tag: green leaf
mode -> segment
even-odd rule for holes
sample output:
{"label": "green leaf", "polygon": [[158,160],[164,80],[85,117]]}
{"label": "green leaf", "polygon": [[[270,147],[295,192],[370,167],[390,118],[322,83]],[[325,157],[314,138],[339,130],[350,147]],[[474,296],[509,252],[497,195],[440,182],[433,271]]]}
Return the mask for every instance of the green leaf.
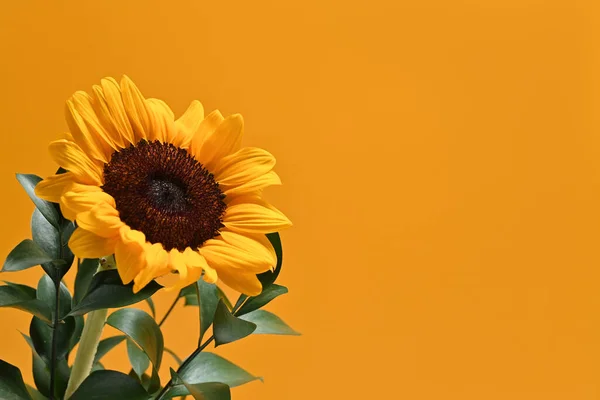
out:
{"label": "green leaf", "polygon": [[10,307],[19,309],[30,313],[41,319],[47,323],[51,323],[52,319],[51,314],[51,310],[48,305],[36,298],[34,292],[32,296],[31,291],[25,290],[18,287],[23,285],[10,284],[5,286],[0,286],[0,307]]}
{"label": "green leaf", "polygon": [[5,281],[3,282],[8,286],[12,287],[21,291],[24,292],[27,297],[32,299],[36,298],[36,289],[27,285],[19,284],[11,282]]}
{"label": "green leaf", "polygon": [[257,275],[262,284],[263,290],[267,288],[276,281],[281,271],[283,259],[283,252],[281,240],[279,233],[275,232],[276,233],[270,233],[266,235],[268,239],[273,246],[277,257],[277,263],[274,270],[265,272]]}
{"label": "green leaf", "polygon": [[221,299],[218,304],[214,317],[213,334],[215,338],[215,346],[219,346],[225,344],[241,339],[251,334],[256,328],[255,324],[238,318],[231,314],[231,313]]}
{"label": "green leaf", "polygon": [[129,339],[127,341],[127,351],[131,366],[137,375],[138,377],[142,377],[144,373],[148,368],[150,364],[150,361],[148,357],[139,347],[136,343]]}
{"label": "green leaf", "polygon": [[99,363],[99,360],[111,350],[127,338],[125,335],[118,335],[101,340],[99,343],[96,354],[94,360],[94,364]]}
{"label": "green leaf", "polygon": [[0,398],[4,399],[19,400],[32,400],[27,390],[20,370],[16,367],[0,359]]}
{"label": "green leaf", "polygon": [[104,370],[105,369],[104,365],[99,362],[93,364],[90,373],[96,371],[100,370]]}
{"label": "green leaf", "polygon": [[173,369],[170,369],[172,379],[182,383],[195,400],[231,400],[231,393],[228,385],[218,382],[213,382],[194,384],[190,384],[180,379],[177,374]]}
{"label": "green leaf", "polygon": [[47,400],[47,397],[41,394],[39,391],[32,387],[28,385],[26,385],[26,388],[32,400]]}
{"label": "green leaf", "polygon": [[184,381],[184,384],[188,390],[195,400],[231,400],[231,394],[229,386],[225,384],[217,382],[213,382],[197,384],[189,384]]}
{"label": "green leaf", "polygon": [[195,295],[190,295],[184,296],[185,301],[184,303],[184,307],[187,306],[198,306],[199,304],[197,295],[193,294]]}
{"label": "green leaf", "polygon": [[160,368],[164,345],[163,337],[159,327],[153,318],[142,310],[130,308],[118,310],[109,316],[107,320],[107,324],[121,331],[134,341],[146,354],[156,369]]}
{"label": "green leaf", "polygon": [[35,205],[37,209],[39,209],[42,215],[55,227],[59,229],[60,220],[61,218],[58,207],[54,204],[41,199],[36,196],[34,192],[35,186],[43,179],[35,175],[29,174],[17,174],[17,179],[23,187]]}
{"label": "green leaf", "polygon": [[93,278],[98,268],[99,264],[99,259],[84,259],[79,265],[78,267],[74,285],[75,289],[74,288],[73,305],[79,304],[88,291]]}
{"label": "green leaf", "polygon": [[259,295],[254,297],[250,297],[244,304],[236,313],[237,316],[240,316],[261,308],[270,302],[277,297],[283,294],[288,293],[288,289],[286,287],[275,284],[273,284],[263,289],[263,290]]}
{"label": "green leaf", "polygon": [[147,400],[149,395],[140,383],[135,379],[127,375],[117,371],[105,370],[99,370],[90,374],[73,394],[69,400],[113,400],[117,399],[138,400]]}
{"label": "green leaf", "polygon": [[217,285],[218,294],[220,299],[222,299],[224,303],[225,303],[229,310],[233,310],[233,306],[229,299],[222,289],[218,286]]}
{"label": "green leaf", "polygon": [[219,297],[217,287],[215,284],[208,283],[201,279],[196,282],[197,290],[197,300],[199,298],[200,327],[199,340],[201,341],[208,328],[212,325],[219,302]]}
{"label": "green leaf", "polygon": [[[37,294],[36,295],[37,299],[48,305],[52,311],[52,315],[54,313],[56,298],[55,282],[47,275],[43,275],[38,282]],[[66,286],[61,281],[60,285],[59,298],[59,319],[61,319],[69,313],[71,309],[71,296]]]}
{"label": "green leaf", "polygon": [[[48,363],[51,358],[52,346],[52,335],[53,331],[52,327],[35,317],[33,317],[30,326],[30,336],[36,351],[41,358]],[[75,330],[75,318],[69,317],[62,323],[58,324],[56,331],[56,352],[57,358],[65,358],[70,348],[71,338]]]}
{"label": "green leaf", "polygon": [[[76,316],[72,318],[74,318],[75,326],[73,334],[71,336],[69,344],[68,352],[70,352],[80,340],[83,331],[84,325],[84,320],[83,316]],[[72,317],[67,317],[70,318]],[[68,359],[68,354],[67,357]]]}
{"label": "green leaf", "polygon": [[43,264],[53,261],[53,258],[44,252],[44,250],[31,239],[25,239],[14,248],[9,254],[3,266],[2,272],[10,272],[19,271]]}
{"label": "green leaf", "polygon": [[290,327],[282,320],[274,314],[265,310],[256,310],[240,317],[240,318],[246,321],[254,323],[257,327],[253,334],[265,334],[288,335],[301,335]]}
{"label": "green leaf", "polygon": [[168,348],[166,348],[165,346],[164,351],[170,354],[177,363],[179,365],[181,365],[183,362],[181,358],[172,350]]}
{"label": "green leaf", "polygon": [[148,298],[162,287],[154,281],[151,282],[137,293],[133,293],[133,283],[126,285],[123,284],[116,270],[100,271],[92,278],[88,291],[83,298],[80,303],[75,306],[69,315],[81,315],[94,310],[108,308],[119,308],[139,302]]}
{"label": "green leaf", "polygon": [[[37,354],[32,341],[27,335],[22,334],[27,343],[30,347],[32,351],[32,361],[34,382],[37,388],[44,396],[49,397],[50,392],[50,369],[48,364]],[[55,398],[62,398],[66,390],[70,374],[70,370],[66,358],[58,359],[56,373]]]}
{"label": "green leaf", "polygon": [[57,281],[69,271],[75,257],[68,246],[68,240],[72,231],[66,232],[71,227],[75,225],[69,221],[61,220],[60,229],[58,229],[48,222],[38,209],[35,209],[31,219],[32,240],[43,249],[47,255],[55,261],[41,264],[46,273],[53,277]]}
{"label": "green leaf", "polygon": [[147,303],[150,309],[152,317],[155,319],[156,319],[156,312],[154,303],[151,297],[148,297],[146,300]]}
{"label": "green leaf", "polygon": [[[179,377],[189,384],[196,384],[214,382],[221,382],[233,388],[255,380],[263,380],[259,377],[256,377],[229,361],[213,353],[207,352],[202,352],[197,355],[183,370],[179,372]],[[185,395],[190,393],[182,383],[173,386],[168,392],[170,397]]]}

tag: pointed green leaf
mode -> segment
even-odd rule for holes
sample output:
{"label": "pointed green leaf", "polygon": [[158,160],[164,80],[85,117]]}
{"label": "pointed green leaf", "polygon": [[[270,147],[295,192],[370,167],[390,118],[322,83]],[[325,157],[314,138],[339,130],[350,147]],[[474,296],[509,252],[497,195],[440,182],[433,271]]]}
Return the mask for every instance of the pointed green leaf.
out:
{"label": "pointed green leaf", "polygon": [[215,284],[208,283],[201,279],[196,282],[197,290],[197,294],[196,296],[199,301],[200,327],[199,340],[201,341],[208,328],[212,325],[216,310],[219,303],[219,297],[217,287]]}
{"label": "pointed green leaf", "polygon": [[283,294],[288,293],[288,289],[286,287],[275,284],[273,284],[263,289],[263,290],[259,295],[254,297],[250,297],[244,304],[236,313],[235,315],[240,316],[261,308],[270,302],[277,297]]}
{"label": "pointed green leaf", "polygon": [[218,286],[217,287],[218,295],[220,299],[222,299],[230,311],[233,310],[233,306],[229,299],[222,289]]}
{"label": "pointed green leaf", "polygon": [[[35,350],[42,359],[47,362],[51,359],[52,345],[52,335],[53,331],[51,326],[33,316],[30,326],[30,337],[33,343]],[[73,317],[69,317],[57,326],[56,333],[57,340],[56,349],[57,358],[64,358],[68,352],[70,347],[71,338],[75,330],[75,321]]]}
{"label": "pointed green leaf", "polygon": [[27,385],[26,384],[26,388],[28,392],[32,399],[33,400],[47,400],[47,397],[43,395],[37,390],[31,386]]}
{"label": "pointed green leaf", "polygon": [[19,284],[11,282],[5,281],[3,282],[8,286],[12,287],[21,291],[27,296],[27,298],[35,299],[36,297],[36,289],[27,285]]}
{"label": "pointed green leaf", "polygon": [[148,297],[146,300],[147,303],[151,312],[152,317],[155,319],[156,319],[156,312],[154,303],[151,297]]}
{"label": "pointed green leaf", "polygon": [[146,354],[157,370],[160,368],[164,345],[163,337],[159,327],[153,318],[142,310],[130,308],[118,310],[109,316],[107,320],[107,324],[121,331],[134,341]]}
{"label": "pointed green leaf", "polygon": [[53,258],[46,254],[42,248],[31,240],[29,239],[25,239],[10,252],[3,266],[2,272],[10,272],[19,271],[43,264],[53,261]]}
{"label": "pointed green leaf", "polygon": [[74,287],[73,306],[79,304],[88,291],[90,285],[99,265],[99,259],[84,259],[79,265],[77,271]]}
{"label": "pointed green leaf", "polygon": [[27,390],[20,370],[16,367],[0,359],[0,399],[27,400],[32,400]]}
{"label": "pointed green leaf", "polygon": [[[32,361],[34,382],[37,388],[44,396],[49,397],[50,379],[50,366],[37,354],[32,341],[27,335],[22,334],[32,351]],[[57,363],[56,373],[55,398],[63,398],[68,382],[70,371],[66,358],[60,358]]]}
{"label": "pointed green leaf", "polygon": [[17,174],[17,179],[35,205],[37,209],[39,209],[42,215],[54,226],[58,229],[60,222],[60,215],[58,207],[54,204],[41,199],[36,196],[34,190],[35,186],[43,179],[35,175],[29,174]]}
{"label": "pointed green leaf", "polygon": [[15,284],[10,284],[5,286],[0,286],[0,307],[10,307],[19,309],[30,313],[41,319],[47,323],[51,323],[51,310],[47,304],[35,298],[35,293],[32,294],[31,292],[20,288]]}
{"label": "pointed green leaf", "polygon": [[195,400],[231,400],[231,392],[229,387],[225,384],[217,382],[213,382],[196,384],[190,384],[183,382],[185,386],[188,390]]}
{"label": "pointed green leaf", "polygon": [[[83,331],[84,325],[84,320],[83,316],[76,316],[72,318],[74,318],[75,326],[73,334],[71,336],[69,344],[68,351],[69,353],[79,342]],[[67,317],[70,318],[72,317]],[[68,354],[67,357],[68,359]]]}
{"label": "pointed green leaf", "polygon": [[96,273],[92,279],[88,291],[80,302],[75,306],[69,315],[81,315],[94,310],[108,308],[118,308],[137,303],[148,298],[163,286],[153,281],[137,293],[133,293],[133,284],[124,285],[121,280],[116,270],[109,270]]}
{"label": "pointed green leaf", "polygon": [[98,370],[89,375],[70,398],[70,400],[113,400],[117,399],[138,400],[147,400],[149,395],[140,383],[135,379],[127,375],[117,371],[105,370]]}
{"label": "pointed green leaf", "polygon": [[261,378],[254,376],[231,362],[213,353],[207,352],[202,352],[197,355],[183,370],[179,372],[179,377],[187,383],[194,384],[213,382],[220,382],[225,384],[232,388]]}
{"label": "pointed green leaf", "polygon": [[[36,295],[37,299],[48,305],[53,310],[55,309],[56,293],[55,284],[51,278],[47,275],[43,275],[39,280]],[[71,296],[65,284],[61,282],[60,284],[59,301],[59,319],[61,319],[69,313],[71,309]]]}
{"label": "pointed green leaf", "polygon": [[230,388],[225,384],[218,382],[211,382],[194,384],[190,384],[182,380],[173,369],[170,369],[172,380],[175,382],[181,382],[185,387],[189,393],[196,400],[231,400]]}
{"label": "pointed green leaf", "polygon": [[215,346],[219,346],[228,343],[241,339],[251,334],[256,329],[256,325],[233,316],[226,306],[223,301],[219,301],[214,317],[213,334],[215,338]]}
{"label": "pointed green leaf", "polygon": [[150,364],[150,361],[148,357],[132,340],[128,339],[127,342],[127,351],[131,366],[137,375],[138,377],[142,377],[144,373],[148,368]]}
{"label": "pointed green leaf", "polygon": [[287,325],[283,320],[274,314],[265,310],[257,310],[242,316],[240,318],[246,321],[256,324],[257,327],[253,334],[265,334],[288,335],[300,335],[300,334]]}
{"label": "pointed green leaf", "polygon": [[276,233],[270,233],[266,235],[268,239],[272,244],[276,254],[277,258],[277,263],[274,270],[265,272],[257,275],[262,284],[263,290],[265,289],[275,282],[279,275],[281,271],[283,259],[283,252],[281,240],[279,233],[275,232]]}
{"label": "pointed green leaf", "polygon": [[61,238],[58,229],[47,221],[38,209],[35,209],[31,218],[31,228],[33,241],[49,256],[53,259],[61,259]]}
{"label": "pointed green leaf", "polygon": [[118,335],[101,340],[98,346],[96,354],[94,359],[94,363],[99,363],[99,360],[111,350],[127,338],[125,335]]}

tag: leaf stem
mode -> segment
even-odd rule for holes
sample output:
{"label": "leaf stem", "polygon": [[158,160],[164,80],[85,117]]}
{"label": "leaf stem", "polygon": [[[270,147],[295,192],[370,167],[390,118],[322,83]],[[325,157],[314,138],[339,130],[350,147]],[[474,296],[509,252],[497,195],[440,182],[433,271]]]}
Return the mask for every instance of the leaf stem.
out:
{"label": "leaf stem", "polygon": [[[50,368],[49,399],[54,400],[55,393],[54,395],[56,369],[57,349],[57,341],[58,339],[57,330],[59,322],[59,313],[60,291],[60,279],[57,279],[54,281],[55,285],[55,306],[53,315],[52,328],[52,336],[51,351]],[[56,270],[57,275],[59,274],[57,268]]]}
{"label": "leaf stem", "polygon": [[175,307],[180,298],[181,292],[179,292],[175,299],[169,308],[166,313],[158,324],[159,327],[161,327],[168,317]]}

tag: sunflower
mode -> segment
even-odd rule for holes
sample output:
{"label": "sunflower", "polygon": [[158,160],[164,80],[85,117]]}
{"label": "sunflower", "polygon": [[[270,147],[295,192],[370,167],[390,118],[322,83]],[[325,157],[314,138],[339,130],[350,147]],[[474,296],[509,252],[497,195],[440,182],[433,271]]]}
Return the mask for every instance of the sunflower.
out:
{"label": "sunflower", "polygon": [[205,116],[202,104],[195,100],[177,121],[169,106],[161,100],[144,97],[132,81],[125,75],[119,82],[107,77],[93,88],[93,95],[78,90],[67,102],[66,117],[70,132],[50,144],[49,151],[52,157],[66,172],[48,177],[37,185],[35,194],[44,199],[59,204],[65,217],[78,224],[68,244],[75,255],[81,258],[98,258],[114,254],[119,274],[124,284],[134,282],[134,292],[139,291],[154,279],[171,275],[177,277],[170,287],[180,288],[203,277],[207,281],[213,283],[219,279],[231,288],[249,295],[259,294],[262,288],[256,274],[271,270],[276,263],[275,251],[265,235],[292,226],[287,217],[263,199],[262,190],[268,186],[282,184],[274,170],[275,158],[268,152],[259,148],[241,146],[243,119],[238,113],[224,118],[218,109]]}

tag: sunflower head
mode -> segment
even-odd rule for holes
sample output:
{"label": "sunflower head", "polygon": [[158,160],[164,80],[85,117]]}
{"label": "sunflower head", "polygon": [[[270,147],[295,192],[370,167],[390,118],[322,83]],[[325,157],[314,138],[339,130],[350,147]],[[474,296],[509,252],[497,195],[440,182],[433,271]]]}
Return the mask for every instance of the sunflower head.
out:
{"label": "sunflower head", "polygon": [[241,147],[243,120],[239,114],[223,117],[218,110],[205,115],[201,103],[195,100],[180,118],[175,119],[172,111],[163,101],[145,97],[126,75],[119,82],[109,77],[93,88],[93,93],[77,92],[67,101],[66,114],[69,132],[49,145],[51,157],[67,172],[48,177],[37,185],[35,194],[46,200],[59,203],[64,216],[78,223],[69,243],[74,254],[81,258],[95,258],[114,255],[120,276],[124,283],[134,282],[134,291],[138,291],[154,279],[175,273],[177,278],[170,288],[180,288],[202,277],[209,282],[220,280],[237,291],[250,295],[260,294],[261,284],[255,275],[272,269],[276,263],[276,254],[265,234],[279,231],[291,225],[285,215],[264,200],[262,194],[264,188],[282,183],[274,171],[275,159],[271,154],[259,148]]}

